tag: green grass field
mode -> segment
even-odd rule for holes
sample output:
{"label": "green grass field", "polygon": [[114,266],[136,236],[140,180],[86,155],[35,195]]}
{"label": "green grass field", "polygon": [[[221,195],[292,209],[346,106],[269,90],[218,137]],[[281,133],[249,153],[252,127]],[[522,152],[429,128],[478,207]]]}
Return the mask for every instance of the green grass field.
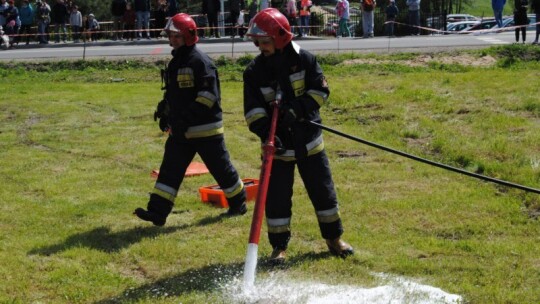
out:
{"label": "green grass field", "polygon": [[[151,116],[161,96],[159,70],[164,61],[90,61],[35,63],[0,63],[0,92],[0,277],[0,303],[231,303],[220,286],[241,279],[253,206],[245,217],[226,219],[218,217],[224,210],[200,202],[198,187],[216,183],[209,174],[186,179],[165,228],[154,227],[133,217],[134,208],[145,206],[154,182],[149,173],[160,165],[165,138]],[[462,296],[466,303],[540,303],[540,263],[540,195],[490,183],[423,164],[325,132],[325,141],[335,180],[345,232],[343,238],[355,247],[356,255],[345,260],[329,256],[319,233],[315,215],[299,177],[296,182],[289,259],[284,268],[272,269],[265,261],[270,252],[264,225],[259,250],[258,280],[279,275],[295,281],[312,280],[330,285],[344,284],[367,288],[381,285],[379,274],[397,275]],[[331,89],[330,102],[322,110],[324,125],[373,142],[470,171],[540,189],[540,126],[539,49],[529,46],[513,45],[467,53],[468,58],[494,57],[498,62],[488,67],[445,63],[445,58],[465,58],[463,53],[433,54],[434,62],[415,65],[420,54],[320,56]],[[243,178],[258,178],[260,165],[259,144],[247,128],[243,117],[241,73],[247,57],[234,62],[219,58],[226,139],[233,161]]]}

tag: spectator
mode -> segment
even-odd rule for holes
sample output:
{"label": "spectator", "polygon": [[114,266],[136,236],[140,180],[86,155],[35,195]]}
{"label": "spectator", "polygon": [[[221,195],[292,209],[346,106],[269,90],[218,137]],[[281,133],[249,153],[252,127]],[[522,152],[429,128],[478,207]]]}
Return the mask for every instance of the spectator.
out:
{"label": "spectator", "polygon": [[168,0],[168,16],[171,17],[177,14],[178,13],[178,9],[177,5],[176,0]]}
{"label": "spectator", "polygon": [[93,15],[92,13],[88,15],[87,24],[88,34],[89,36],[89,40],[93,42],[97,41],[99,37],[99,33],[100,27],[98,20],[96,19],[94,13]]}
{"label": "spectator", "polygon": [[73,42],[75,43],[79,43],[81,35],[83,22],[81,13],[78,9],[78,5],[73,5],[71,9],[70,18],[69,20],[70,22],[72,33]]}
{"label": "spectator", "polygon": [[[57,0],[56,4],[54,4],[51,10],[51,21],[54,26],[55,39],[55,43],[59,43],[61,37],[63,42],[66,42],[67,38],[67,31],[66,26],[67,20],[66,20],[69,15],[69,12],[65,3],[64,0]],[[60,36],[60,32],[63,34]]]}
{"label": "spectator", "polygon": [[260,6],[258,10],[259,11],[263,10],[270,7],[271,6],[270,4],[270,0],[261,0],[260,2]]}
{"label": "spectator", "polygon": [[395,25],[394,23],[399,12],[398,8],[395,4],[395,0],[389,0],[389,3],[385,10],[386,18],[386,22],[387,35],[390,37],[395,37],[394,33],[394,29]]}
{"label": "spectator", "polygon": [[[287,0],[286,4],[285,13],[291,27],[291,31],[294,35],[295,30],[293,29],[295,29],[294,25],[298,24],[297,23],[296,19],[298,14],[295,0]],[[301,32],[297,34],[301,35]]]}
{"label": "spectator", "polygon": [[21,22],[20,34],[25,36],[23,36],[26,42],[26,45],[28,45],[30,40],[30,36],[32,33],[32,27],[34,23],[34,10],[33,6],[29,3],[29,0],[23,0],[21,7],[19,9],[19,14]]}
{"label": "spectator", "polygon": [[123,17],[126,9],[127,1],[125,0],[113,0],[111,4],[111,10],[113,25],[113,31],[112,36],[114,41],[118,40],[122,40],[123,32],[122,34],[124,24],[123,23]]}
{"label": "spectator", "polygon": [[506,0],[492,0],[491,3],[495,19],[499,28],[502,28],[503,26],[503,22],[502,24],[503,19],[502,15]]}
{"label": "spectator", "polygon": [[514,24],[519,27],[515,27],[515,39],[517,44],[519,41],[519,34],[521,30],[522,36],[522,42],[525,43],[526,39],[526,35],[527,25],[529,24],[529,20],[527,16],[528,4],[528,0],[514,0]]}
{"label": "spectator", "polygon": [[236,27],[237,30],[238,28],[238,19],[240,15],[240,11],[245,9],[245,4],[244,0],[229,0],[230,14],[229,13],[230,18],[230,22],[231,26]]}
{"label": "spectator", "polygon": [[18,41],[18,36],[20,25],[20,21],[18,8],[14,4],[14,0],[8,0],[8,8],[4,12],[5,17],[6,19],[5,32],[9,37],[10,48]]}
{"label": "spectator", "polygon": [[257,14],[258,10],[258,2],[257,0],[253,0],[249,6],[248,7],[248,18],[246,19],[246,23],[249,24],[250,20]]}
{"label": "spectator", "polygon": [[9,6],[6,0],[0,0],[0,26],[4,27],[6,24],[6,20],[5,13],[4,13],[8,8]]}
{"label": "spectator", "polygon": [[410,30],[410,34],[413,35],[419,35],[420,31],[419,27],[420,23],[420,4],[421,0],[406,0],[406,4],[408,7],[408,13]]}
{"label": "spectator", "polygon": [[343,37],[351,37],[351,33],[349,29],[348,24],[350,17],[349,4],[348,0],[339,0],[337,4],[336,5],[336,11],[339,18],[339,23],[338,27],[337,36],[341,35]]}
{"label": "spectator", "polygon": [[161,29],[165,28],[166,19],[168,11],[168,4],[167,0],[158,0],[156,9],[154,13],[155,27],[155,29],[159,29],[159,31],[153,31],[153,35],[154,37],[159,39],[160,37]]}
{"label": "spectator", "polygon": [[310,10],[312,5],[312,1],[310,0],[301,0],[300,3],[301,8],[300,11],[300,21],[301,27],[300,32],[301,30],[301,36],[304,37],[308,36],[308,35],[310,31],[309,24],[310,26],[310,14],[311,16]]}
{"label": "spectator", "polygon": [[370,38],[374,37],[374,10],[376,6],[376,1],[374,0],[361,0],[362,19],[363,37],[364,38]]}
{"label": "spectator", "polygon": [[48,44],[49,42],[48,30],[50,22],[50,15],[51,9],[46,0],[43,0],[36,2],[37,6],[36,10],[37,10],[36,18],[38,23],[38,39],[40,44]]}
{"label": "spectator", "polygon": [[133,41],[135,37],[136,14],[132,7],[132,6],[131,2],[127,2],[126,9],[123,16],[123,20],[126,39],[126,40],[131,41]]}
{"label": "spectator", "polygon": [[210,29],[210,37],[220,38],[219,30],[218,25],[218,15],[221,11],[221,7],[220,0],[203,0],[202,7],[202,12],[207,18],[208,22],[208,26]]}
{"label": "spectator", "polygon": [[146,39],[150,39],[149,25],[150,25],[149,21],[150,17],[150,0],[134,0],[133,7],[135,11],[136,15],[137,25],[137,38],[138,40],[143,38],[142,29],[144,28],[146,31]]}
{"label": "spectator", "polygon": [[531,9],[534,14],[535,14],[536,18],[536,23],[537,21],[536,27],[535,40],[531,43],[533,44],[537,44],[539,43],[540,29],[540,0],[532,0],[531,3]]}

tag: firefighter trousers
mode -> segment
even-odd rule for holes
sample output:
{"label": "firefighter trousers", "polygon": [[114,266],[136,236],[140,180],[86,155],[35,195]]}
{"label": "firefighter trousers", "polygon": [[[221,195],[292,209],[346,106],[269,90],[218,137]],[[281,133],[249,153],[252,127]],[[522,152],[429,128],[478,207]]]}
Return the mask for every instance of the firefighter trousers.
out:
{"label": "firefighter trousers", "polygon": [[210,139],[198,140],[177,140],[174,136],[170,136],[166,141],[164,155],[154,190],[155,193],[166,198],[170,201],[174,201],[187,169],[196,154],[198,154],[220,187],[224,192],[230,207],[239,207],[246,199],[246,194],[244,186],[236,170],[230,161],[230,157],[225,145],[224,136],[218,136]]}
{"label": "firefighter trousers", "polygon": [[338,203],[329,165],[328,159],[324,150],[318,153],[296,161],[284,161],[277,159],[273,161],[266,206],[266,215],[268,230],[269,241],[273,248],[286,249],[291,235],[290,225],[292,213],[292,202],[295,167],[297,166],[308,195],[312,203],[316,213],[321,234],[324,239],[334,239],[340,237],[343,233],[342,223],[339,214]]}

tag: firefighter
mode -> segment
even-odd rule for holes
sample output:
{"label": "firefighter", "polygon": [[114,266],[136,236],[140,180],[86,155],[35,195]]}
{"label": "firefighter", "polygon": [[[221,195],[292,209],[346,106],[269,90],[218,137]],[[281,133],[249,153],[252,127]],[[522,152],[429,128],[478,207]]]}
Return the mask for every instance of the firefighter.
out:
{"label": "firefighter", "polygon": [[258,13],[251,21],[246,35],[254,42],[261,52],[248,66],[244,72],[244,114],[250,131],[256,134],[264,144],[267,139],[272,112],[271,104],[277,96],[283,96],[279,102],[280,111],[275,141],[276,150],[271,170],[266,207],[266,217],[269,241],[273,249],[269,262],[279,265],[285,261],[286,253],[291,234],[292,199],[295,167],[297,167],[311,201],[315,209],[321,234],[332,254],[345,257],[354,253],[353,248],[341,239],[343,229],[338,208],[338,203],[327,156],[325,152],[321,130],[301,121],[306,120],[321,122],[319,108],[327,101],[329,90],[325,77],[314,55],[302,49],[292,41],[293,35],[286,17],[276,9],[268,8]]}
{"label": "firefighter", "polygon": [[229,206],[226,215],[232,216],[245,214],[248,210],[245,203],[246,193],[243,183],[231,162],[224,141],[219,79],[217,70],[211,59],[197,48],[198,37],[196,24],[189,15],[180,13],[169,19],[162,34],[167,35],[172,49],[172,57],[166,69],[162,70],[162,78],[164,93],[164,98],[158,105],[154,115],[154,120],[159,119],[159,126],[162,131],[169,132],[158,177],[146,209],[138,208],[133,213],[143,220],[149,221],[158,226],[163,226],[172,209],[187,168],[197,152],[226,196]]}

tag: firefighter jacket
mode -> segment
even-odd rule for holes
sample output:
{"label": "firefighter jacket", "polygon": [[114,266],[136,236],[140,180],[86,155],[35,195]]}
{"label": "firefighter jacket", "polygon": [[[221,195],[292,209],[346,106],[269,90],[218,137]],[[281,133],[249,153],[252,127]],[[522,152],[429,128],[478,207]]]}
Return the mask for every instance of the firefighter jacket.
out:
{"label": "firefighter jacket", "polygon": [[172,131],[172,135],[182,140],[211,138],[217,136],[223,136],[222,108],[220,102],[220,87],[217,69],[210,58],[194,46],[184,46],[172,52],[173,57],[164,72],[165,96],[170,109],[168,121]]}
{"label": "firefighter jacket", "polygon": [[324,148],[321,129],[300,121],[307,120],[321,122],[319,108],[326,102],[329,95],[328,85],[322,71],[314,55],[302,49],[295,43],[291,41],[282,51],[278,51],[273,55],[266,57],[261,54],[256,57],[246,69],[243,76],[244,82],[244,113],[249,129],[260,137],[263,143],[268,135],[272,112],[271,104],[275,99],[278,88],[282,93],[281,105],[291,102],[301,105],[301,115],[290,129],[277,128],[276,133],[286,151],[281,155],[275,155],[275,159],[291,161],[321,152]]}

